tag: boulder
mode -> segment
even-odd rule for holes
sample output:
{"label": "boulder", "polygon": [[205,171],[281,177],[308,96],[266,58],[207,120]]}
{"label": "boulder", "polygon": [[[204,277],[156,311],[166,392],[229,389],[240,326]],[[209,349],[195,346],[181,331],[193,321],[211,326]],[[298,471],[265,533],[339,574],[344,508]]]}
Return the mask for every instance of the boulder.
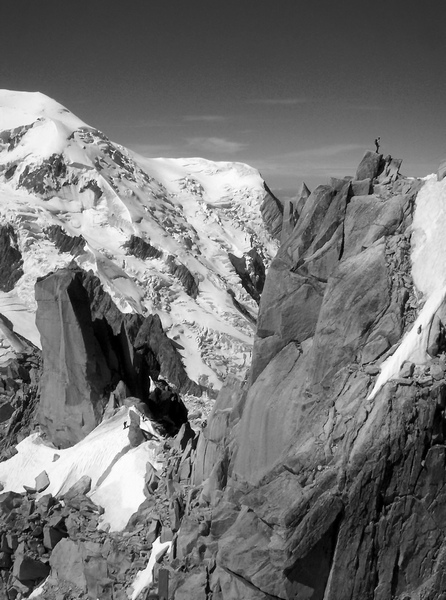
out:
{"label": "boulder", "polygon": [[43,529],[43,543],[46,549],[53,550],[58,543],[63,539],[67,537],[67,534],[59,529],[56,528],[49,525],[45,525]]}
{"label": "boulder", "polygon": [[42,471],[35,479],[35,488],[36,492],[40,493],[46,489],[50,484],[50,481],[48,475],[46,471]]}
{"label": "boulder", "polygon": [[61,498],[65,501],[69,501],[74,498],[80,495],[83,496],[87,494],[91,489],[92,480],[88,475],[84,475],[74,484],[68,490]]}
{"label": "boulder", "polygon": [[24,582],[33,581],[45,579],[48,575],[50,571],[49,565],[26,555],[16,555],[14,561],[13,569],[12,573],[19,581]]}
{"label": "boulder", "polygon": [[12,510],[22,505],[23,499],[23,495],[16,492],[9,491],[7,492],[0,493],[0,512],[4,514],[8,514]]}
{"label": "boulder", "polygon": [[84,571],[84,563],[81,549],[77,543],[69,539],[62,539],[56,546],[52,552],[49,563],[51,568],[51,577],[59,581],[71,584],[84,592],[87,592],[87,582]]}

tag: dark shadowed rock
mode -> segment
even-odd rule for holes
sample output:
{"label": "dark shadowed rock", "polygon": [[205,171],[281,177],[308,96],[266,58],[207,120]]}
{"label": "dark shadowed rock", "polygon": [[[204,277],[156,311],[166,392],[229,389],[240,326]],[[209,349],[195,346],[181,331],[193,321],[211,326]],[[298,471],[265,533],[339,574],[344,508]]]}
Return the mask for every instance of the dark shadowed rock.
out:
{"label": "dark shadowed rock", "polygon": [[81,236],[70,236],[58,225],[52,225],[44,230],[44,232],[48,238],[52,241],[60,252],[67,252],[75,256],[77,256],[83,253],[85,249],[86,240]]}
{"label": "dark shadowed rock", "polygon": [[0,228],[0,290],[4,292],[8,292],[12,290],[17,281],[22,277],[23,273],[22,267],[23,263],[22,256],[18,247],[18,241],[12,225],[2,225]]}
{"label": "dark shadowed rock", "polygon": [[168,256],[166,263],[170,273],[180,281],[184,288],[187,294],[193,298],[197,298],[199,291],[199,287],[198,282],[186,266],[180,263],[172,256]]}
{"label": "dark shadowed rock", "polygon": [[149,315],[142,323],[138,331],[133,343],[135,350],[149,349],[154,354],[159,365],[159,375],[174,384],[179,391],[195,393],[201,396],[201,389],[199,385],[189,379],[182,363],[180,355],[174,343],[165,334],[162,327],[161,321],[158,315]]}
{"label": "dark shadowed rock", "polygon": [[52,197],[62,186],[64,177],[66,176],[67,170],[63,155],[59,154],[53,154],[38,164],[32,166],[26,165],[21,174],[19,180],[19,186],[45,197]]}
{"label": "dark shadowed rock", "polygon": [[264,287],[265,279],[265,266],[261,257],[255,249],[251,249],[245,256],[238,257],[231,253],[228,253],[228,257],[235,270],[239,276],[243,287],[252,298],[258,303],[260,302],[260,297]]}
{"label": "dark shadowed rock", "polygon": [[17,556],[15,560],[12,573],[19,581],[24,582],[44,579],[48,576],[50,569],[48,565],[27,555]]}
{"label": "dark shadowed rock", "polygon": [[41,336],[44,364],[44,369],[41,384],[40,422],[56,445],[66,446],[77,442],[94,429],[100,420],[105,403],[103,393],[111,378],[110,370],[105,357],[94,334],[88,297],[78,272],[68,270],[64,270],[40,280],[36,285],[36,299],[38,306],[36,320]]}
{"label": "dark shadowed rock", "polygon": [[153,246],[139,237],[132,234],[129,239],[125,242],[123,246],[126,250],[127,254],[135,256],[144,260],[148,259],[157,258],[161,258],[163,255],[162,251],[158,250]]}

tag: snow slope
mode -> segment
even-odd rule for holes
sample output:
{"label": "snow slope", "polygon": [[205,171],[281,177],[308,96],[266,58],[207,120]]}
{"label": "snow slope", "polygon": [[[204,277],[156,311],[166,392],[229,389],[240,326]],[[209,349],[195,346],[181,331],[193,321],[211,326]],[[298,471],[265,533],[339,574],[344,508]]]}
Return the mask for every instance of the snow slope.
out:
{"label": "snow slope", "polygon": [[[235,306],[230,291],[248,314],[257,315],[257,305],[245,291],[228,257],[229,252],[240,258],[255,247],[268,265],[278,246],[265,231],[259,208],[266,194],[263,181],[257,171],[241,163],[216,163],[202,159],[147,159],[111,142],[103,133],[85,124],[61,105],[43,95],[0,90],[0,224],[11,223],[14,227],[24,262],[22,276],[14,288],[17,327],[27,325],[29,339],[39,339],[29,316],[35,311],[34,286],[36,278],[75,261],[85,269],[93,269],[122,312],[158,313],[169,336],[180,345],[189,376],[196,381],[203,375],[217,388],[228,372],[243,377],[248,364],[253,336],[252,324]],[[59,226],[67,236],[82,236],[85,244],[77,256],[59,251],[48,232],[49,226]],[[129,252],[128,245],[133,235],[153,249],[151,257],[143,259]],[[178,275],[178,267],[189,273],[199,291],[193,295]],[[14,311],[9,311],[9,318],[15,323]]]}
{"label": "snow slope", "polygon": [[160,442],[149,421],[144,421],[141,427],[155,437],[135,448],[130,446],[128,436],[129,428],[124,429],[124,421],[129,422],[129,411],[136,410],[132,407],[121,407],[114,416],[104,421],[82,441],[70,448],[60,450],[45,443],[39,433],[34,433],[17,445],[18,453],[8,460],[0,463],[0,479],[5,491],[24,492],[24,485],[34,488],[35,478],[45,470],[50,480],[50,485],[42,493],[60,497],[65,493],[83,476],[89,476],[93,482],[89,495],[94,502],[105,509],[100,522],[101,528],[109,525],[112,532],[124,529],[130,517],[145,499],[143,491],[145,481],[146,465],[149,461],[155,469],[160,471],[162,466],[157,457]]}
{"label": "snow slope", "polygon": [[446,178],[439,182],[435,174],[426,178],[425,183],[417,196],[412,228],[411,255],[413,281],[425,303],[412,327],[404,337],[396,350],[383,364],[370,397],[374,397],[381,387],[389,380],[398,378],[400,369],[405,360],[420,365],[426,363],[430,358],[426,351],[430,327],[434,314],[446,298],[446,239],[445,235],[446,225]]}

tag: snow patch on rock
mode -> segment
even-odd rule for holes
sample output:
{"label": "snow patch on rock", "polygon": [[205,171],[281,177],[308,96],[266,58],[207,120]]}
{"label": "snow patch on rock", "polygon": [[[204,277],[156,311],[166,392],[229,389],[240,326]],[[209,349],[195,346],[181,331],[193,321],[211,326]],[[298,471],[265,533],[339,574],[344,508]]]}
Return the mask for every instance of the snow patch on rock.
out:
{"label": "snow patch on rock", "polygon": [[157,458],[159,443],[158,436],[148,420],[144,421],[140,426],[154,437],[135,448],[130,447],[128,435],[129,429],[124,429],[124,423],[129,421],[129,412],[135,408],[121,407],[114,416],[104,421],[78,444],[66,449],[58,449],[45,443],[39,433],[32,434],[17,445],[17,454],[8,460],[0,463],[0,479],[5,491],[24,492],[24,485],[33,488],[35,484],[35,479],[43,470],[47,473],[50,483],[43,493],[61,497],[83,476],[89,476],[93,482],[89,495],[94,502],[105,509],[100,522],[101,527],[109,526],[110,531],[120,531],[124,529],[130,517],[145,499],[143,491],[147,462],[151,463],[155,470],[161,470],[162,465]]}
{"label": "snow patch on rock", "polygon": [[434,174],[425,179],[424,185],[417,196],[412,228],[412,250],[411,255],[413,280],[416,288],[425,301],[424,305],[412,327],[403,338],[397,349],[383,364],[379,375],[369,398],[373,398],[386,382],[398,377],[402,364],[406,361],[410,361],[416,364],[425,364],[430,358],[426,351],[428,342],[429,330],[434,315],[446,298],[446,237],[444,233],[446,229],[446,179],[439,182]]}

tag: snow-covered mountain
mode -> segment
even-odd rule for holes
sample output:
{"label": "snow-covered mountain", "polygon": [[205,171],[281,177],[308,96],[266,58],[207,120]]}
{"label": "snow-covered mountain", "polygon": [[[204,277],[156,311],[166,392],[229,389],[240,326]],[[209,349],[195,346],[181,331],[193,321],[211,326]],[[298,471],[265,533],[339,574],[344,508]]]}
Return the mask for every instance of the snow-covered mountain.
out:
{"label": "snow-covered mountain", "polygon": [[0,312],[13,323],[14,331],[39,346],[39,335],[34,323],[35,304],[34,291],[35,280],[74,261],[83,269],[93,271],[123,313],[158,314],[169,337],[176,342],[189,376],[193,380],[218,389],[228,373],[243,378],[249,364],[255,319],[266,267],[277,250],[277,243],[266,229],[261,210],[269,202],[276,202],[265,189],[264,181],[255,169],[241,163],[213,162],[200,158],[180,159],[151,159],[142,157],[111,141],[101,132],[86,124],[57,102],[41,94],[1,90],[0,95],[0,226],[12,226],[5,233],[0,300]]}
{"label": "snow-covered mountain", "polygon": [[[210,163],[199,159],[186,161],[144,160],[115,145],[46,98],[3,93],[8,128],[3,132],[0,255],[1,312],[0,383],[9,397],[0,407],[7,443],[0,447],[0,597],[48,600],[139,600],[163,597],[172,600],[362,599],[437,600],[444,597],[446,477],[446,247],[444,241],[446,182],[443,171],[423,179],[401,176],[399,159],[367,151],[353,178],[334,179],[280,209],[274,197],[265,194],[260,176],[246,166]],[[262,295],[249,380],[226,379],[205,426],[192,429],[177,395],[158,377],[164,363],[174,364],[181,389],[192,389],[178,365],[178,348],[192,377],[238,371],[261,291]],[[35,285],[45,368],[40,371],[40,355],[26,339],[39,341],[32,328],[33,285],[38,273],[46,276]],[[283,239],[263,285],[264,268],[276,244],[263,228],[262,220]],[[74,260],[79,266],[45,274]],[[165,337],[159,318],[175,343]],[[152,392],[152,374],[159,386]]]}

